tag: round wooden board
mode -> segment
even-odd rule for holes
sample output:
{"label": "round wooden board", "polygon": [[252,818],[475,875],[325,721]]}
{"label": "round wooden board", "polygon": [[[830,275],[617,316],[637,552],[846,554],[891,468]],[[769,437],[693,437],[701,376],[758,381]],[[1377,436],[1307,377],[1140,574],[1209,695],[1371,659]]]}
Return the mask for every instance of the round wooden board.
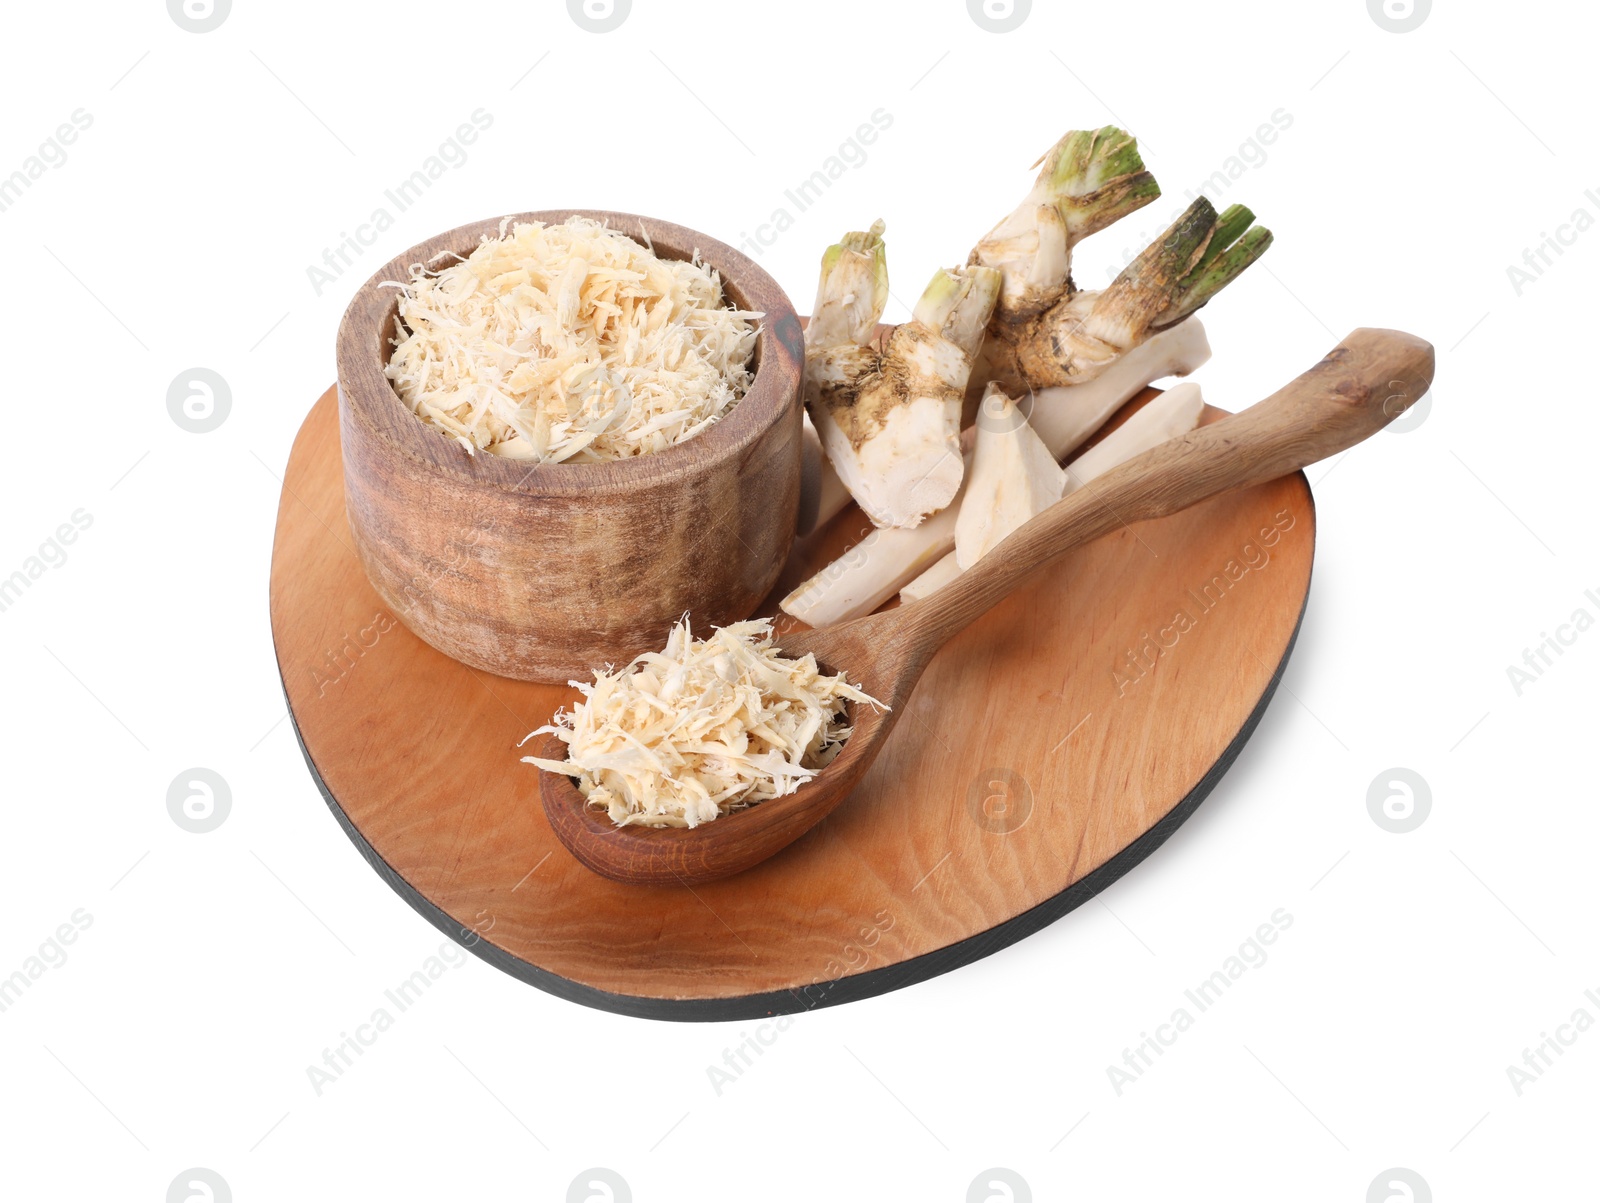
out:
{"label": "round wooden board", "polygon": [[[295,441],[284,476],[271,569],[270,612],[283,686],[305,758],[335,816],[378,873],[427,920],[502,970],[561,997],[628,1015],[677,1020],[727,1020],[803,1011],[880,994],[960,967],[1028,936],[1093,896],[1158,847],[1212,789],[1255,728],[1288,659],[1308,594],[1316,524],[1310,489],[1302,474],[1204,504],[1172,518],[1133,525],[1067,556],[955,639],[932,662],[884,754],[851,798],[817,829],[754,871],[697,888],[620,886],[584,870],[554,839],[540,807],[538,771],[519,762],[518,741],[577,696],[572,690],[487,676],[422,644],[377,597],[355,556],[344,512],[335,390],[313,407]],[[866,527],[853,507],[797,547],[773,600],[845,549]],[[1148,389],[1118,420],[1156,393]]]}

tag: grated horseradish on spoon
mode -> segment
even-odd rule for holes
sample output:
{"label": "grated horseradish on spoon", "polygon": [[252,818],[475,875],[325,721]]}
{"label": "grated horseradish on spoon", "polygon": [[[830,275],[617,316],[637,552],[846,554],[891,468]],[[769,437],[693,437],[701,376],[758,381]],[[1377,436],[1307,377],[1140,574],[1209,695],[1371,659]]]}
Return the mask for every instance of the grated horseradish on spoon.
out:
{"label": "grated horseradish on spoon", "polygon": [[574,777],[591,806],[604,807],[617,826],[693,827],[739,808],[791,794],[833,760],[852,731],[844,720],[845,702],[882,705],[841,677],[821,674],[813,655],[789,660],[774,645],[771,619],[755,619],[718,628],[704,641],[692,637],[687,616],[674,626],[663,652],[643,654],[621,670],[596,671],[593,684],[570,682],[585,699],[525,738],[552,733],[568,745],[568,760],[523,757],[541,769]]}

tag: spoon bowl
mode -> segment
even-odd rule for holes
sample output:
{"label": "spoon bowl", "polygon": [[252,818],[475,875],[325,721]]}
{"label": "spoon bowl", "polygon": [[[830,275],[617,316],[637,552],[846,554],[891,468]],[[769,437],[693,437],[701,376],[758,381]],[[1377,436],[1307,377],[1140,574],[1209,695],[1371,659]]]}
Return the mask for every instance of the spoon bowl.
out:
{"label": "spoon bowl", "polygon": [[[916,679],[911,677],[901,697],[890,697],[893,681],[880,681],[877,673],[847,670],[852,683],[892,707],[887,710],[852,701],[846,703],[852,733],[832,762],[792,794],[733,811],[696,828],[616,826],[604,809],[589,804],[572,777],[542,771],[541,801],[554,833],[583,865],[604,877],[632,884],[697,884],[736,874],[773,855],[819,823],[848,796],[873,763],[892,729]],[[784,655],[797,659],[812,650],[806,640],[825,633],[809,631],[782,638]],[[567,745],[553,734],[539,740],[536,755],[552,760],[565,760]],[[825,671],[838,672],[831,659],[818,658]],[[722,838],[705,839],[708,832]]]}
{"label": "spoon bowl", "polygon": [[[852,732],[834,761],[793,794],[729,813],[694,828],[617,827],[605,812],[589,805],[570,776],[544,771],[541,781],[542,805],[556,835],[582,864],[604,877],[630,884],[699,884],[739,873],[780,851],[820,822],[846,798],[877,758],[931,657],[950,637],[986,612],[1038,569],[1065,552],[1136,521],[1164,517],[1220,494],[1274,480],[1345,450],[1384,427],[1428,392],[1434,369],[1433,347],[1422,339],[1396,331],[1358,328],[1309,370],[1262,402],[1128,460],[1034,517],[958,578],[925,599],[822,630],[807,630],[781,635],[779,647],[790,658],[814,653],[818,662],[884,703],[886,710],[854,703]],[[567,746],[554,735],[545,737],[538,754],[552,760],[564,760]]]}

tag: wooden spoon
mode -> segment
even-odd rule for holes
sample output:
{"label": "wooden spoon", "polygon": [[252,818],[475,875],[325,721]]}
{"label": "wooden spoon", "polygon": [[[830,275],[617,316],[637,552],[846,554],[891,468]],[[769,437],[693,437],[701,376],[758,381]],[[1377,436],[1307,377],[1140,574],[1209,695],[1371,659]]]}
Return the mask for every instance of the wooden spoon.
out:
{"label": "wooden spoon", "polygon": [[[783,654],[797,658],[811,652],[828,672],[841,674],[889,707],[852,706],[852,733],[834,762],[793,794],[721,816],[695,828],[616,827],[603,810],[590,807],[569,776],[545,772],[540,785],[544,809],[556,835],[584,866],[614,881],[637,884],[699,884],[738,873],[775,854],[824,819],[850,792],[878,756],[928,662],[942,645],[1054,557],[1136,521],[1167,516],[1217,495],[1270,481],[1344,450],[1376,432],[1422,397],[1433,379],[1434,353],[1431,344],[1403,332],[1358,328],[1305,374],[1256,405],[1137,456],[1089,483],[1031,520],[966,572],[928,598],[830,628],[782,635]],[[566,744],[548,735],[538,753],[551,760],[565,760]]]}

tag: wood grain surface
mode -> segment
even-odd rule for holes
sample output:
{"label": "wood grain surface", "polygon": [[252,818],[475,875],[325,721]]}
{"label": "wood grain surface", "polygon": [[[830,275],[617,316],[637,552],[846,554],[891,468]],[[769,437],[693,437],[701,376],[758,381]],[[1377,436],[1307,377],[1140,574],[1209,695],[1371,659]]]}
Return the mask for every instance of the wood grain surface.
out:
{"label": "wood grain surface", "polygon": [[[1253,729],[1292,645],[1309,587],[1316,519],[1309,489],[1300,473],[1209,501],[1173,517],[1135,523],[1068,554],[957,636],[933,659],[884,752],[847,804],[775,858],[733,878],[691,888],[613,884],[583,869],[552,836],[539,802],[539,772],[519,762],[518,741],[577,695],[569,689],[495,677],[445,657],[406,630],[367,581],[345,520],[334,390],[306,418],[286,470],[273,555],[270,610],[283,684],[309,765],[340,822],[380,874],[429,921],[509,973],[566,998],[625,1013],[668,1019],[726,1019],[814,1009],[908,985],[993,952],[1060,917],[1150,853],[1204,797]],[[870,529],[853,507],[797,546],[761,612]],[[1155,394],[1147,389],[1118,420]]]}

